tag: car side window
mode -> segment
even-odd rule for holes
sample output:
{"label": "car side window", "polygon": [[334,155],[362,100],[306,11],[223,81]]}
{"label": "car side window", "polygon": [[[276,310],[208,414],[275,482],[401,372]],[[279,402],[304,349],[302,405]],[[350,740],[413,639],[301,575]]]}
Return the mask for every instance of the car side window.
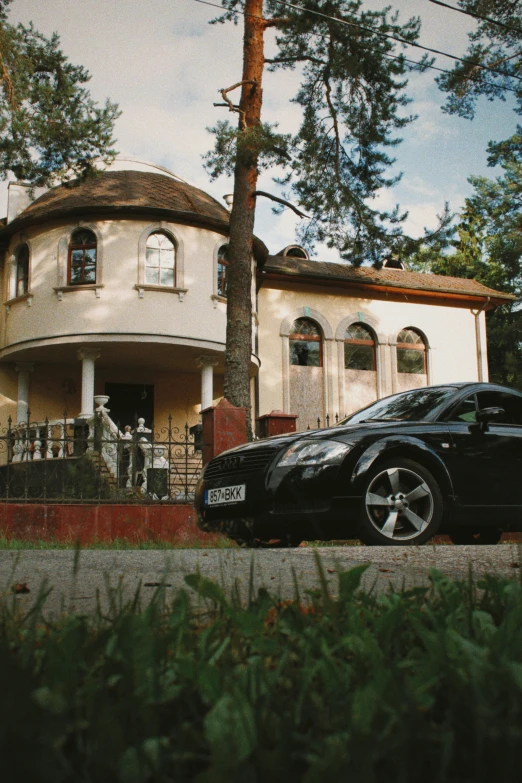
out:
{"label": "car side window", "polygon": [[449,416],[447,421],[458,422],[472,423],[476,422],[476,406],[475,395],[472,395],[459,403],[453,410]]}
{"label": "car side window", "polygon": [[477,393],[478,403],[478,408],[481,409],[492,407],[498,407],[504,409],[505,414],[499,418],[495,419],[495,423],[522,426],[522,398],[505,392],[489,391]]}

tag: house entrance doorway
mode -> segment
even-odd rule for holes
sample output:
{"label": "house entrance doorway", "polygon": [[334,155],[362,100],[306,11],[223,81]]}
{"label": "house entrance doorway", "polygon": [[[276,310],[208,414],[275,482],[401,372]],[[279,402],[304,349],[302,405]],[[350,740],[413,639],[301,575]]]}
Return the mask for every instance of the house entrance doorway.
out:
{"label": "house entrance doorway", "polygon": [[154,386],[141,384],[105,383],[105,394],[110,398],[108,404],[111,419],[119,425],[121,432],[128,424],[134,429],[137,424],[138,418],[145,418],[145,427],[153,429],[154,413]]}

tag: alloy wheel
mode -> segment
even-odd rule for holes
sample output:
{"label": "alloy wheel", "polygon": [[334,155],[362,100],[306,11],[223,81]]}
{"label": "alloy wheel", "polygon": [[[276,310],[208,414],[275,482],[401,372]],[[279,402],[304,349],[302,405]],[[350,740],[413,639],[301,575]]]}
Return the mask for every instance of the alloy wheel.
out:
{"label": "alloy wheel", "polygon": [[393,541],[409,541],[421,535],[429,525],[434,513],[434,501],[432,491],[423,477],[412,470],[402,467],[389,467],[378,473],[368,485],[365,496],[365,505],[368,518],[372,525],[380,534]]}

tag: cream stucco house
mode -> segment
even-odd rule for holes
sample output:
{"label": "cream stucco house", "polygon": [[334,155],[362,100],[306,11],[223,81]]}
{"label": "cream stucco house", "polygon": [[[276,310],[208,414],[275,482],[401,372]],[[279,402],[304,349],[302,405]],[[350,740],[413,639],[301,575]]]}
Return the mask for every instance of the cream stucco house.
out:
{"label": "cream stucco house", "polygon": [[[134,427],[136,416],[145,419],[143,426],[160,431],[171,421],[178,428],[199,422],[199,410],[222,396],[225,337],[228,210],[211,197],[161,167],[122,159],[114,167],[87,181],[33,193],[22,184],[10,184],[8,214],[0,229],[3,310],[0,325],[0,426],[6,426],[9,415],[13,423],[35,421],[67,419],[72,422],[93,415],[93,395],[108,395],[111,422]],[[292,244],[276,255],[269,255],[270,237],[255,241],[252,261],[255,272],[253,289],[254,333],[251,358],[252,396],[256,417],[276,409],[298,415],[298,430],[336,419],[377,398],[404,389],[449,381],[487,379],[485,311],[511,298],[472,281],[415,273],[396,268],[370,269],[310,260],[304,250]]]}

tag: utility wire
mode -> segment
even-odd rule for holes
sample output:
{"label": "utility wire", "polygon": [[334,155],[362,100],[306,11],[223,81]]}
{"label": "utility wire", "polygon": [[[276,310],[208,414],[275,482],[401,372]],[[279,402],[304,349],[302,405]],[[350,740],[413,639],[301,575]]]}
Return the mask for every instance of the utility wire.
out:
{"label": "utility wire", "polygon": [[416,42],[412,42],[398,36],[382,32],[372,27],[359,24],[325,14],[321,12],[310,9],[306,9],[301,6],[281,0],[275,0],[281,5],[332,20],[344,25],[371,32],[379,36],[383,37],[435,54],[441,55],[462,63],[472,65],[496,74],[522,81],[522,77],[520,77],[486,66],[481,63],[456,56],[443,51],[422,45]]}
{"label": "utility wire", "polygon": [[453,6],[439,0],[430,0],[428,1],[440,6],[459,12],[472,18],[479,19],[506,29],[506,30],[514,32],[522,35],[522,29],[511,26],[503,22],[475,13]]}
{"label": "utility wire", "polygon": [[[405,62],[415,66],[420,66],[424,69],[430,69],[444,74],[451,75],[452,71],[426,63],[409,59],[403,56],[397,56],[381,53],[386,59]],[[225,10],[222,5],[210,2],[207,0],[195,0],[195,2],[213,7],[222,11]],[[236,9],[232,12],[242,15],[247,15],[262,19],[264,18]],[[516,89],[506,86],[502,90],[518,93]],[[324,38],[320,33],[312,33],[315,37]],[[499,86],[489,82],[484,82],[488,86]],[[337,21],[344,21],[333,17],[327,17]],[[480,66],[486,70],[492,70],[486,66]],[[365,47],[364,48],[373,49],[376,47]],[[373,28],[366,28],[376,32]],[[309,12],[305,9],[303,9],[305,13]],[[284,3],[286,6],[291,4]],[[378,33],[380,36],[385,34]],[[451,57],[453,55],[444,55]],[[404,43],[410,43],[406,41]],[[281,2],[281,0],[276,1]]]}

